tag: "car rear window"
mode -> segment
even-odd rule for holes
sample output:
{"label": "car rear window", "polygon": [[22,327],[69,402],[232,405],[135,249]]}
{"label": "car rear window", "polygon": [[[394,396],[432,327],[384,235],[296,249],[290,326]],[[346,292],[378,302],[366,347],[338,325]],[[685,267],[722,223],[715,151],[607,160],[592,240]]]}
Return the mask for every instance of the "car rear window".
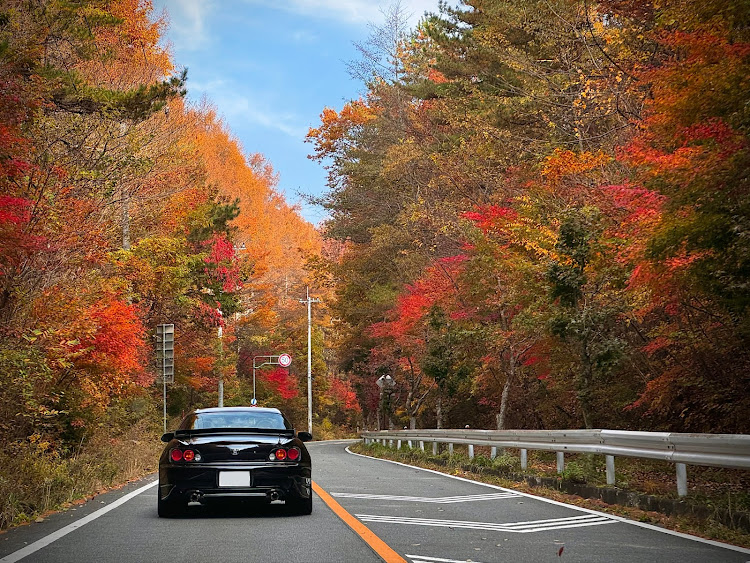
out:
{"label": "car rear window", "polygon": [[185,430],[235,428],[262,429],[283,430],[292,428],[281,414],[270,412],[230,412],[226,413],[198,413],[188,416],[181,425],[180,429]]}

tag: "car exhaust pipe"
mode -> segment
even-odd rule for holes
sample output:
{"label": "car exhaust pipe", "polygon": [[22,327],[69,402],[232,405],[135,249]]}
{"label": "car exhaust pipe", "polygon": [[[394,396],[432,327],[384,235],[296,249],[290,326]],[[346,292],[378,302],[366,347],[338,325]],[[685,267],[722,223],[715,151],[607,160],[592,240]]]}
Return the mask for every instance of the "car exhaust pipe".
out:
{"label": "car exhaust pipe", "polygon": [[203,494],[197,491],[195,491],[191,493],[190,498],[190,502],[201,502]]}
{"label": "car exhaust pipe", "polygon": [[273,490],[269,493],[269,497],[272,502],[274,501],[278,501],[280,498],[279,492],[275,490]]}

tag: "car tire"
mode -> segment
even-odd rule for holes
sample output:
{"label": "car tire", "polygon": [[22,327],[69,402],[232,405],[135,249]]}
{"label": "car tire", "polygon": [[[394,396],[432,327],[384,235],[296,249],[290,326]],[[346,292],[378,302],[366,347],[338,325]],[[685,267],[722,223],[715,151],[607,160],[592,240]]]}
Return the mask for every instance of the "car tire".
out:
{"label": "car tire", "polygon": [[298,498],[291,501],[287,501],[289,505],[290,512],[294,514],[301,515],[310,515],[312,512],[313,503],[312,500],[312,496],[305,498]]}
{"label": "car tire", "polygon": [[181,512],[179,504],[173,500],[163,500],[158,494],[157,506],[157,510],[159,518],[172,518],[178,516]]}

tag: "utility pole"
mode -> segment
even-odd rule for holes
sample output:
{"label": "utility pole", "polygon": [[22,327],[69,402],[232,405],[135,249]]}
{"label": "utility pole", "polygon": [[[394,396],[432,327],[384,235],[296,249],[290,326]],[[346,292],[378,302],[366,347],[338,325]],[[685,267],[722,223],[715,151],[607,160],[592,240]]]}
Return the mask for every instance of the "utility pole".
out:
{"label": "utility pole", "polygon": [[219,356],[218,367],[219,371],[218,384],[218,407],[224,407],[224,392],[223,369],[223,328],[221,323],[223,322],[223,315],[221,310],[219,307],[217,311],[219,318],[218,332],[219,352]]}
{"label": "utility pole", "polygon": [[320,303],[320,299],[311,299],[309,293],[309,286],[307,286],[307,299],[300,299],[299,302],[307,304],[308,333],[307,356],[307,380],[308,402],[308,432],[312,433],[312,386],[311,363],[311,329],[312,325],[311,318],[311,303]]}

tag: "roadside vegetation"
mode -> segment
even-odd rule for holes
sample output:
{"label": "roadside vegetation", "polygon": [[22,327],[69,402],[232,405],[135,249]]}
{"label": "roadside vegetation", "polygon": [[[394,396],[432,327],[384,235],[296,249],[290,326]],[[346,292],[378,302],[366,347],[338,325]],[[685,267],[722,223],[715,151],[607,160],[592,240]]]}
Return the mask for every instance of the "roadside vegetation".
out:
{"label": "roadside vegetation", "polygon": [[32,521],[51,511],[64,509],[115,486],[137,479],[155,471],[162,446],[159,440],[163,423],[155,415],[154,405],[148,396],[127,400],[117,401],[95,430],[89,433],[67,451],[46,442],[40,433],[30,436],[27,444],[12,444],[0,452],[0,503],[0,529]]}
{"label": "roadside vegetation", "polygon": [[[342,321],[337,345],[340,368],[356,386],[367,427],[472,428],[593,428],[728,433],[750,433],[750,401],[746,375],[750,366],[750,202],[747,173],[750,156],[750,10],[748,3],[729,0],[463,0],[425,17],[415,30],[406,28],[404,6],[397,5],[361,50],[363,57],[351,70],[364,81],[365,95],[336,109],[326,108],[308,135],[314,154],[329,170],[329,192],[318,201],[330,212],[323,236],[341,245],[342,252],[322,265],[335,281],[334,316]],[[374,383],[387,373],[393,382],[381,391]]]}
{"label": "roadside vegetation", "polygon": [[[304,266],[322,251],[320,234],[277,192],[277,175],[262,155],[243,148],[209,102],[190,103],[185,96],[190,82],[163,42],[166,17],[154,12],[149,0],[0,0],[0,444],[0,529],[155,469],[161,429],[162,389],[154,348],[157,325],[175,324],[175,378],[168,391],[168,416],[175,418],[195,407],[216,406],[219,378],[225,383],[225,405],[248,404],[252,397],[252,357],[285,352],[300,360],[306,353],[306,314],[297,300],[314,281]],[[316,424],[327,418],[334,427],[355,420],[359,408],[348,382],[329,374],[323,357],[323,331],[317,326],[314,336]],[[257,395],[261,404],[280,406],[299,427],[305,424],[304,362],[295,361],[290,370],[269,366],[258,370]],[[331,322],[323,305],[315,307],[318,323]]]}
{"label": "roadside vegetation", "polygon": [[[379,458],[388,459],[517,490],[667,528],[745,547],[750,547],[750,530],[745,526],[729,525],[712,516],[671,515],[632,506],[609,504],[599,500],[566,493],[552,486],[532,485],[524,478],[534,476],[601,486],[606,486],[603,456],[566,455],[566,470],[561,476],[557,474],[554,452],[529,452],[527,471],[522,471],[517,451],[510,449],[493,459],[482,448],[476,449],[474,459],[469,459],[467,451],[457,446],[452,456],[446,450],[435,456],[418,448],[404,447],[398,450],[376,443],[368,445],[358,442],[349,448],[354,452]],[[689,466],[689,497],[681,502],[714,510],[750,515],[750,472]],[[627,458],[617,458],[618,489],[668,499],[677,499],[672,464]]]}

